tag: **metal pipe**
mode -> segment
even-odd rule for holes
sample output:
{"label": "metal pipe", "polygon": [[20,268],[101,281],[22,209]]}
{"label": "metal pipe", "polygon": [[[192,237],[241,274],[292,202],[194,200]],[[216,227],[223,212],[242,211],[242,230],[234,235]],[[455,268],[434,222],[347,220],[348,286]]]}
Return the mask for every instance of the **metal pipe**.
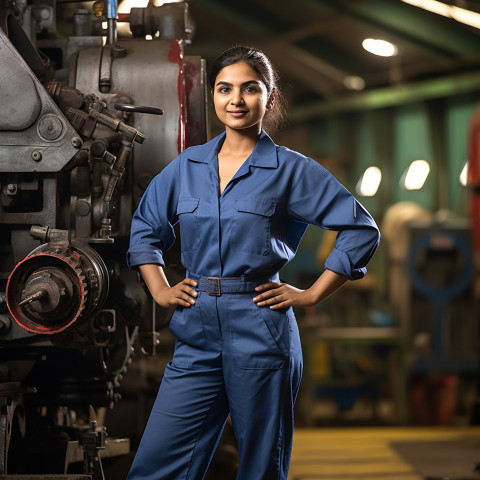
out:
{"label": "metal pipe", "polygon": [[112,45],[117,42],[117,0],[108,0],[107,7],[107,44]]}
{"label": "metal pipe", "polygon": [[468,72],[429,80],[407,83],[396,86],[379,88],[348,95],[339,96],[328,100],[311,103],[292,109],[288,116],[288,122],[293,123],[305,122],[315,118],[346,112],[350,112],[390,107],[413,102],[421,102],[427,100],[446,97],[465,93],[478,91],[480,83],[480,72]]}

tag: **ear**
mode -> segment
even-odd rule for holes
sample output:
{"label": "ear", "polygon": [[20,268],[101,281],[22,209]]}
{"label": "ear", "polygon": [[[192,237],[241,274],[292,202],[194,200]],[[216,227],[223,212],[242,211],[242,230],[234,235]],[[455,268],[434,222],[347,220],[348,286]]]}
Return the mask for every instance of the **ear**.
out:
{"label": "ear", "polygon": [[273,89],[267,101],[266,109],[269,110],[270,110],[274,107],[275,103],[276,95],[277,94],[276,89]]}

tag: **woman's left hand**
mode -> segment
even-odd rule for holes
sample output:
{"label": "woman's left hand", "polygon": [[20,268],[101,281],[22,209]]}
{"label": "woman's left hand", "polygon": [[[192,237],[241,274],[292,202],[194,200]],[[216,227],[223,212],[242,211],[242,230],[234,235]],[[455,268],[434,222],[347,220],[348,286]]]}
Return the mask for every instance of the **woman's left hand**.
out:
{"label": "woman's left hand", "polygon": [[268,307],[272,309],[288,308],[292,306],[299,307],[310,307],[322,301],[338,289],[347,281],[347,277],[339,274],[325,268],[324,271],[312,286],[306,290],[302,290],[285,283],[273,282],[267,282],[255,288],[255,292],[263,292],[254,297],[253,300],[259,307]]}
{"label": "woman's left hand", "polygon": [[263,292],[256,296],[253,300],[259,307],[268,307],[272,309],[288,308],[292,306],[299,307],[306,307],[314,305],[316,302],[314,296],[310,291],[310,289],[302,290],[285,283],[273,282],[268,282],[255,288],[255,292]]}

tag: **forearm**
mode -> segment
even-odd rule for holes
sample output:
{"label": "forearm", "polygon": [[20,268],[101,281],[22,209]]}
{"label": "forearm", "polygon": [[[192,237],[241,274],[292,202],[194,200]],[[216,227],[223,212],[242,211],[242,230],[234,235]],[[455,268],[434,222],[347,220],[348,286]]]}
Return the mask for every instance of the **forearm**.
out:
{"label": "forearm", "polygon": [[179,305],[185,307],[189,307],[195,304],[195,299],[198,295],[194,288],[198,285],[196,281],[190,278],[186,278],[174,286],[170,286],[163,269],[160,265],[152,264],[144,264],[139,266],[140,271],[145,282],[152,296],[156,303],[163,307],[167,307]]}
{"label": "forearm", "polygon": [[336,291],[348,281],[348,278],[331,270],[325,269],[324,271],[312,286],[308,289],[312,297],[312,303],[315,304],[319,303]]}
{"label": "forearm", "polygon": [[139,266],[139,270],[153,298],[156,299],[159,293],[170,286],[163,269],[160,265],[154,264],[144,264]]}
{"label": "forearm", "polygon": [[273,309],[284,308],[293,306],[300,307],[310,307],[320,302],[336,291],[347,281],[347,277],[326,269],[313,285],[309,288],[305,290],[298,289],[286,283],[270,282],[258,286],[255,290],[259,294],[252,300],[260,306],[267,306]]}

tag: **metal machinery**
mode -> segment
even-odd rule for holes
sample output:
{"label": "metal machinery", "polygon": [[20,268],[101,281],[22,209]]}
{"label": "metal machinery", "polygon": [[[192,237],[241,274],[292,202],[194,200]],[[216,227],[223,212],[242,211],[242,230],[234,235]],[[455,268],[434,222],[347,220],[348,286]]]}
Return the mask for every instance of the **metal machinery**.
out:
{"label": "metal machinery", "polygon": [[[82,6],[73,12],[73,35],[62,39],[56,33],[56,0],[0,0],[0,413],[0,475],[11,475],[66,474],[70,464],[83,460],[83,473],[97,479],[104,477],[98,451],[122,447],[109,445],[104,428],[97,427],[95,417],[88,411],[111,406],[118,400],[117,390],[134,348],[146,355],[153,355],[158,341],[158,328],[169,319],[169,312],[156,310],[137,273],[126,268],[125,261],[131,217],[137,202],[151,179],[186,146],[204,141],[206,128],[205,67],[202,58],[183,56],[183,45],[190,41],[192,31],[186,3],[171,3],[159,7],[133,8],[129,15],[117,15],[116,3],[94,3],[95,14]],[[117,38],[117,19],[128,22],[133,36]],[[173,252],[168,263],[171,276],[179,270],[178,255]],[[101,29],[106,16],[108,29]]]}
{"label": "metal machinery", "polygon": [[478,367],[478,325],[473,286],[474,260],[472,245],[472,229],[469,220],[454,217],[448,212],[431,213],[412,202],[399,202],[388,210],[384,218],[383,229],[389,250],[389,285],[390,302],[397,315],[402,337],[407,340],[408,355],[406,359],[409,373],[408,390],[410,421],[414,424],[435,424],[452,425],[459,415],[470,416],[471,400],[463,393],[471,389]]}
{"label": "metal machinery", "polygon": [[[475,263],[474,276],[474,287],[476,303],[477,308],[475,312],[479,312],[480,288],[480,193],[480,109],[477,107],[470,122],[469,135],[469,157],[468,184],[471,189],[470,204],[470,209],[471,223],[473,231],[474,259]],[[476,398],[473,415],[472,423],[476,424],[480,424],[480,375],[477,379],[477,387]]]}

